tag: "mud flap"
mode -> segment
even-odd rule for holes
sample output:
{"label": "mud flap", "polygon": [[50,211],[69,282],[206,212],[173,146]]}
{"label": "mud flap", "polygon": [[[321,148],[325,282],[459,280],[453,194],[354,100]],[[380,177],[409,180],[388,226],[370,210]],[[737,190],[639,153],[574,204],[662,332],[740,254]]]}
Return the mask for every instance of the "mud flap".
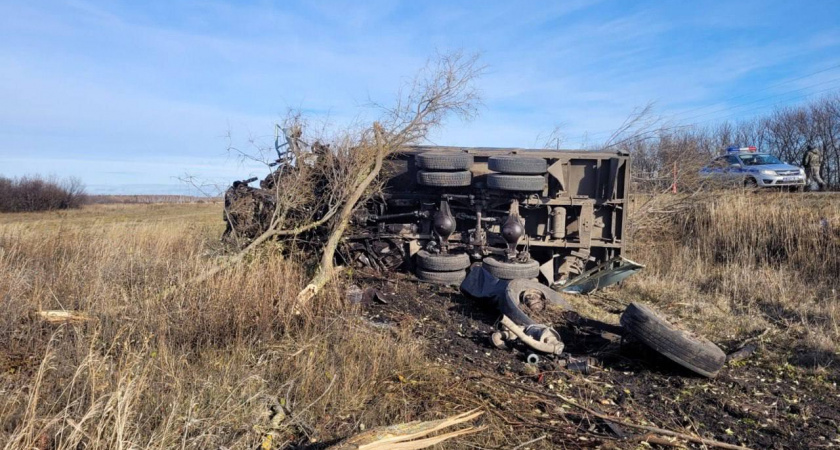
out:
{"label": "mud flap", "polygon": [[568,284],[561,289],[561,292],[568,293],[587,294],[595,290],[604,288],[617,283],[638,272],[646,266],[622,257],[616,257],[596,267],[585,272],[571,280]]}

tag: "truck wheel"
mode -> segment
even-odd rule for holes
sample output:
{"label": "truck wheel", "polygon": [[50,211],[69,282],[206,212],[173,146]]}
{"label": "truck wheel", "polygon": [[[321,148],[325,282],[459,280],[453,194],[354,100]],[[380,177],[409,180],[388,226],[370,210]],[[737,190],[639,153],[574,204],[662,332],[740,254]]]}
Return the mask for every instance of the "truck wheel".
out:
{"label": "truck wheel", "polygon": [[521,174],[530,175],[544,174],[547,170],[547,161],[542,158],[515,156],[495,156],[488,159],[488,166],[489,170],[508,174]]}
{"label": "truck wheel", "polygon": [[498,174],[489,174],[487,178],[487,185],[489,188],[507,191],[538,192],[544,189],[546,181],[544,177],[540,175],[520,175]]}
{"label": "truck wheel", "polygon": [[417,172],[417,180],[419,184],[427,186],[440,187],[461,187],[470,186],[472,179],[472,174],[468,171],[442,172],[437,172],[421,171],[423,170]]}
{"label": "truck wheel", "polygon": [[464,253],[436,254],[431,253],[425,250],[421,250],[416,254],[417,264],[420,268],[430,271],[444,272],[462,270],[470,266],[470,258],[468,254]]}
{"label": "truck wheel", "polygon": [[466,271],[464,270],[440,272],[428,271],[421,269],[416,269],[416,275],[420,280],[436,284],[449,285],[460,285],[466,276]]}
{"label": "truck wheel", "polygon": [[526,263],[514,262],[507,262],[501,261],[493,257],[487,257],[483,259],[483,267],[491,274],[500,279],[508,280],[521,279],[531,279],[539,276],[539,263],[531,258]]}
{"label": "truck wheel", "polygon": [[472,155],[465,153],[448,153],[426,152],[415,155],[415,160],[417,167],[421,169],[446,171],[467,170],[471,168],[474,160]]}
{"label": "truck wheel", "polygon": [[725,362],[726,356],[720,348],[706,339],[675,327],[648,307],[639,303],[631,303],[620,318],[620,324],[633,336],[657,352],[680,365],[694,372],[707,377],[714,377],[723,366]]}

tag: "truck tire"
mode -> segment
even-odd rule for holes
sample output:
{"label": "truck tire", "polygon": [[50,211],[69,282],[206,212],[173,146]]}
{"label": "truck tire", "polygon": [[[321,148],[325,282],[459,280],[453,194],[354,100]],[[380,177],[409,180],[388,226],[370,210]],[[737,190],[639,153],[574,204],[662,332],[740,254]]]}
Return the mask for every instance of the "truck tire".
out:
{"label": "truck tire", "polygon": [[724,364],[726,357],[725,353],[716,345],[704,338],[676,328],[650,308],[640,303],[631,303],[620,318],[620,323],[627,332],[657,352],[678,364],[694,372],[709,378],[715,377]]}
{"label": "truck tire", "polygon": [[542,158],[519,156],[495,156],[488,159],[488,166],[489,170],[502,173],[509,174],[538,175],[543,174],[547,171],[547,161]]}
{"label": "truck tire", "polygon": [[520,175],[498,174],[489,174],[487,178],[487,185],[489,188],[507,191],[536,192],[544,190],[546,181],[544,177],[540,175]]}
{"label": "truck tire", "polygon": [[421,281],[425,281],[430,283],[446,285],[460,285],[466,276],[466,271],[464,270],[442,272],[428,271],[419,268],[415,271],[417,276]]}
{"label": "truck tire", "polygon": [[470,186],[472,179],[472,174],[468,171],[442,172],[433,172],[421,170],[417,172],[417,180],[419,184],[427,186],[438,187],[463,187]]}
{"label": "truck tire", "polygon": [[420,250],[416,255],[417,265],[421,268],[430,271],[445,272],[462,270],[467,268],[471,264],[469,255],[465,253],[460,253],[438,254],[431,253],[425,250]]}
{"label": "truck tire", "polygon": [[457,171],[470,169],[474,160],[472,155],[465,153],[448,153],[426,152],[415,155],[415,161],[418,168],[436,171]]}
{"label": "truck tire", "polygon": [[540,264],[536,261],[530,258],[526,263],[514,262],[511,263],[498,260],[494,257],[487,257],[483,259],[483,267],[491,274],[500,279],[508,280],[521,279],[530,279],[538,277],[540,272],[539,270]]}

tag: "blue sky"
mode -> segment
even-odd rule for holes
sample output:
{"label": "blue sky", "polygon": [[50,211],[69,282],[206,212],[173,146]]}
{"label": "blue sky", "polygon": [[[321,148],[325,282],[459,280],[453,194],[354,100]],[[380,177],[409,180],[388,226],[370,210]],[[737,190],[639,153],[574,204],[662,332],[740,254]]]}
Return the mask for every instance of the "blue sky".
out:
{"label": "blue sky", "polygon": [[92,192],[138,193],[182,192],[188,189],[176,179],[188,173],[213,185],[265,171],[226,152],[228,131],[236,146],[245,147],[249,137],[266,138],[289,107],[300,108],[318,119],[338,125],[369,116],[368,99],[388,103],[396,91],[436,51],[461,50],[480,53],[488,72],[477,83],[485,101],[478,118],[470,122],[451,121],[431,138],[434,143],[476,146],[537,146],[558,125],[569,148],[604,140],[633,109],[655,101],[656,112],[676,122],[708,124],[717,120],[744,118],[767,111],[775,105],[803,102],[840,86],[840,1],[663,2],[659,1],[454,2],[349,2],[77,1],[0,1],[0,175],[15,176],[35,173],[82,177]]}

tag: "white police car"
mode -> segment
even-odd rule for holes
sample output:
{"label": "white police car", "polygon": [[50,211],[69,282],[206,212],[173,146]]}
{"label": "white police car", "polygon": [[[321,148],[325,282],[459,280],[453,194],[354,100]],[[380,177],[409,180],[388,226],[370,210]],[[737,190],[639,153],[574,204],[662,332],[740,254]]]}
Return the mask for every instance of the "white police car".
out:
{"label": "white police car", "polygon": [[802,189],[806,183],[805,169],[783,162],[771,154],[758,152],[755,146],[748,147],[729,147],[724,154],[713,159],[711,163],[700,170],[699,175],[703,178],[727,182],[735,182],[749,188],[754,187],[786,187],[798,190]]}

